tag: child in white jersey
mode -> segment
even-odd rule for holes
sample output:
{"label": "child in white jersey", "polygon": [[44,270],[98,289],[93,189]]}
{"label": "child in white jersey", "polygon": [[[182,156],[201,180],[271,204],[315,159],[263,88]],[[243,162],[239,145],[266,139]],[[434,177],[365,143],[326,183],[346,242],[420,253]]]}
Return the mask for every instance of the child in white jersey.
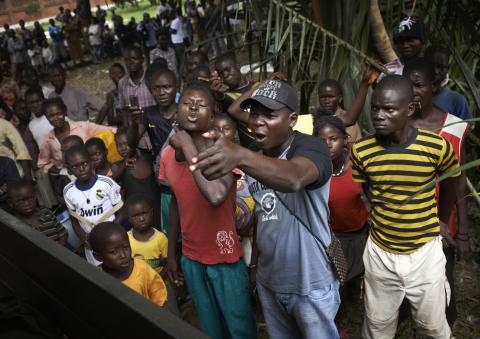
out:
{"label": "child in white jersey", "polygon": [[120,187],[116,182],[109,178],[101,175],[95,175],[93,167],[87,151],[84,146],[75,146],[67,151],[65,155],[65,162],[69,170],[77,179],[65,186],[63,193],[65,201],[72,219],[74,231],[77,235],[85,244],[85,256],[87,261],[97,266],[101,263],[94,258],[88,242],[88,236],[92,228],[97,224],[106,221],[113,221],[115,218],[115,212],[119,210],[123,204],[120,193]]}

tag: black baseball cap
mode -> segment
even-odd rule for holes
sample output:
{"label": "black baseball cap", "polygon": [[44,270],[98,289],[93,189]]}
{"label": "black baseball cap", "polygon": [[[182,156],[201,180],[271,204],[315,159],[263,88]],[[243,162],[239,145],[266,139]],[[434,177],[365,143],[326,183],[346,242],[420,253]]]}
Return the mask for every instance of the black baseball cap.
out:
{"label": "black baseball cap", "polygon": [[249,108],[253,103],[258,103],[272,110],[278,110],[287,107],[294,112],[297,112],[298,106],[296,90],[284,81],[274,80],[267,80],[260,85],[252,94],[249,98],[243,101],[240,106],[243,109]]}
{"label": "black baseball cap", "polygon": [[426,38],[425,29],[423,22],[420,17],[413,15],[409,16],[405,15],[400,22],[398,26],[397,30],[394,35],[394,41],[401,37],[411,37],[416,38],[425,43]]}

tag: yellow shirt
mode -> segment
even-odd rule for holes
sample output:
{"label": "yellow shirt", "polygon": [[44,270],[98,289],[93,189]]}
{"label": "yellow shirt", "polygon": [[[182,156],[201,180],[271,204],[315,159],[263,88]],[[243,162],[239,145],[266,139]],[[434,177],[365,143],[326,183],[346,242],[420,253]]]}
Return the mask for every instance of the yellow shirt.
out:
{"label": "yellow shirt", "polygon": [[23,170],[17,161],[22,160],[31,160],[31,158],[27,148],[21,136],[15,126],[8,121],[0,117],[0,156],[7,157],[15,161],[20,175],[23,175]]}
{"label": "yellow shirt", "polygon": [[145,262],[134,258],[134,265],[133,270],[129,277],[121,282],[147,299],[160,306],[165,304],[167,297],[167,292],[165,284],[163,280],[158,273],[154,270]]}
{"label": "yellow shirt", "polygon": [[162,261],[167,258],[168,248],[168,240],[164,233],[154,229],[154,233],[149,240],[145,241],[140,241],[134,238],[133,234],[133,230],[129,230],[128,234],[132,251],[132,257],[146,261],[148,264],[158,272],[161,272],[163,268]]}
{"label": "yellow shirt", "polygon": [[[312,135],[313,131],[313,125],[314,123],[312,114],[306,114],[304,115],[299,115],[296,124],[293,129],[297,131],[301,132],[305,134]],[[346,128],[346,130],[350,137],[349,142],[352,143],[361,139],[362,135],[361,129],[357,122],[355,124]],[[346,112],[340,108],[333,114],[338,117],[339,117]]]}

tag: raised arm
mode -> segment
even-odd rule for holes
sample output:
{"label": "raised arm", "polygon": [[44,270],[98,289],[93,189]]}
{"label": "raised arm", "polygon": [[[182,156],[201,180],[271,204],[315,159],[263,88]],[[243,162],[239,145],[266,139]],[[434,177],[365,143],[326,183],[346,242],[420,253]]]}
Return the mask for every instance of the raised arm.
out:
{"label": "raised arm", "polygon": [[377,78],[379,74],[374,68],[368,67],[364,74],[360,83],[358,91],[356,96],[354,100],[348,109],[344,114],[339,116],[346,127],[353,125],[357,122],[360,115],[364,106],[369,86],[374,83]]}
{"label": "raised arm", "polygon": [[[215,207],[219,207],[226,199],[233,185],[233,175],[232,171],[225,172],[225,173],[217,178],[209,180],[199,171],[195,171],[193,174],[194,179],[203,196]],[[182,152],[187,162],[192,165],[192,159],[199,153],[192,139],[188,133],[184,131],[178,131],[171,139],[171,145],[178,151]]]}

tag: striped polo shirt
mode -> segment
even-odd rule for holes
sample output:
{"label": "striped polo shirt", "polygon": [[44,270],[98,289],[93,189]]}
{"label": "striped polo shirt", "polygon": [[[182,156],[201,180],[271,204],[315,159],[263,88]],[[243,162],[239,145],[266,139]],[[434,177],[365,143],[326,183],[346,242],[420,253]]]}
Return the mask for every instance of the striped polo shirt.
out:
{"label": "striped polo shirt", "polygon": [[458,168],[458,164],[451,144],[439,135],[425,130],[415,129],[409,141],[404,144],[384,148],[374,135],[367,136],[353,145],[351,154],[353,177],[355,181],[369,184],[370,197],[372,206],[370,220],[372,227],[370,235],[373,242],[385,251],[398,254],[411,254],[424,244],[438,236],[440,231],[434,182],[436,178],[446,172]]}

